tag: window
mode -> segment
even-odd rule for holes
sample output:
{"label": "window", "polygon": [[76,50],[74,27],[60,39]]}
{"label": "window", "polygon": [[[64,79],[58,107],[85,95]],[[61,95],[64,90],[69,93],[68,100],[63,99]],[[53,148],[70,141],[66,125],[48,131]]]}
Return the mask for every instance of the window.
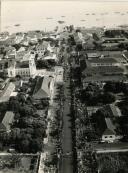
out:
{"label": "window", "polygon": [[107,136],[104,137],[107,138]]}
{"label": "window", "polygon": [[109,137],[112,138],[112,136]]}

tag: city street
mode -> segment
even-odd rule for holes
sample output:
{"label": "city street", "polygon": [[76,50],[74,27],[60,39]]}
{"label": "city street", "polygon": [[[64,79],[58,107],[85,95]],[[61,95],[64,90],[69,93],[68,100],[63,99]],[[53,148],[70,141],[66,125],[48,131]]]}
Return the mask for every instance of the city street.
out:
{"label": "city street", "polygon": [[62,159],[61,168],[60,172],[63,173],[73,173],[73,166],[72,149],[72,137],[71,126],[70,109],[70,104],[71,100],[70,95],[70,80],[69,75],[67,71],[65,71],[65,79],[64,94],[66,98],[64,104],[63,121],[62,138]]}

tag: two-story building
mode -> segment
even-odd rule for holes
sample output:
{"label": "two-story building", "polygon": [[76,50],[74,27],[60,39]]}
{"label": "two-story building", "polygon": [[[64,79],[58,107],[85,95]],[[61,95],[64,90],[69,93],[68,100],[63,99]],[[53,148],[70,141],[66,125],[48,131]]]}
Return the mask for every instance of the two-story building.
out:
{"label": "two-story building", "polygon": [[14,77],[18,75],[18,76],[29,77],[33,77],[36,73],[36,67],[35,63],[34,56],[33,54],[28,54],[27,58],[25,59],[20,60],[22,61],[17,61],[15,60],[9,61],[8,70],[7,68],[8,76],[9,77]]}

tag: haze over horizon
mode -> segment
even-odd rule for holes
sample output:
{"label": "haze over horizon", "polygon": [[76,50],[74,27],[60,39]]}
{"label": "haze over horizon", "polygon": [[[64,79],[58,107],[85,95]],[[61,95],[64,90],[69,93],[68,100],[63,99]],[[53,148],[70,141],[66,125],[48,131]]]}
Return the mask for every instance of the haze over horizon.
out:
{"label": "haze over horizon", "polygon": [[[106,3],[102,2],[98,2],[90,1],[92,2],[84,1],[58,1],[36,1],[36,2],[31,0],[25,1],[18,0],[17,2],[15,1],[2,1],[2,31],[17,32],[22,31],[35,30],[39,29],[40,30],[52,30],[58,25],[58,21],[61,20],[65,22],[65,25],[69,25],[72,24],[75,26],[83,26],[87,27],[98,26],[100,27],[104,26],[111,27],[118,26],[116,25],[128,24],[128,2],[107,2],[106,0]],[[15,25],[19,24],[19,26]]]}

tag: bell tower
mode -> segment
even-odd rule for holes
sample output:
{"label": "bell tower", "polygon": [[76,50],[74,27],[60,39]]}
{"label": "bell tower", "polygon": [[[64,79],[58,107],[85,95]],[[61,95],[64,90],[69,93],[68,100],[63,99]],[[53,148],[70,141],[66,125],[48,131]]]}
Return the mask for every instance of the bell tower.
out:
{"label": "bell tower", "polygon": [[30,76],[32,76],[36,75],[36,66],[35,62],[34,57],[30,57],[29,62]]}

